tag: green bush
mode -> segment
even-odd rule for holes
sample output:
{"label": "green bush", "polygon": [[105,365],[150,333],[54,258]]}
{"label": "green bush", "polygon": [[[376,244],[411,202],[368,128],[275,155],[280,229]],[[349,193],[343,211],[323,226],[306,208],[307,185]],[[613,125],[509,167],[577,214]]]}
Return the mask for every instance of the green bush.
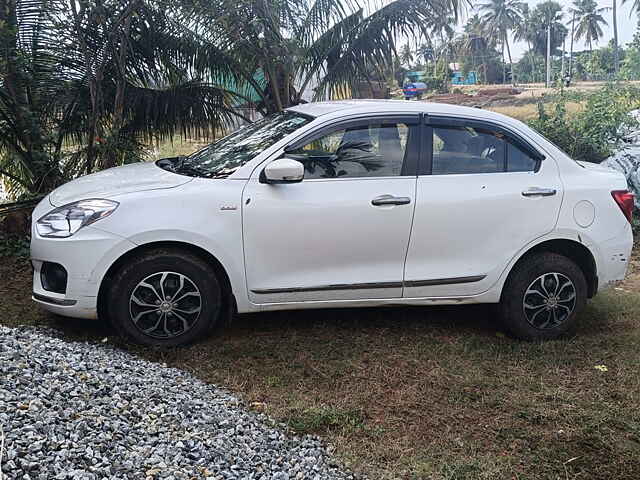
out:
{"label": "green bush", "polygon": [[621,144],[626,131],[638,127],[638,122],[629,115],[629,111],[640,107],[640,89],[634,86],[612,83],[587,97],[583,109],[576,114],[568,114],[566,104],[569,99],[566,93],[561,90],[551,105],[550,112],[541,101],[538,105],[538,117],[530,122],[531,126],[562,149],[574,159],[598,163],[612,154]]}
{"label": "green bush", "polygon": [[432,91],[438,93],[446,93],[448,90],[448,81],[446,76],[442,75],[436,76],[428,76],[424,78],[424,82],[426,85],[428,91]]}

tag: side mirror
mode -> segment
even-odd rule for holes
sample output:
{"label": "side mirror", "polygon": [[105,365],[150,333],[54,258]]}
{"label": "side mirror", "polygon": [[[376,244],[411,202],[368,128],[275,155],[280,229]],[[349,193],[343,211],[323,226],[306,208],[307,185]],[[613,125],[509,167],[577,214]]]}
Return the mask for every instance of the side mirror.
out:
{"label": "side mirror", "polygon": [[296,183],[302,181],[304,176],[304,167],[301,162],[288,158],[280,158],[268,164],[262,171],[260,175],[260,183],[275,184]]}

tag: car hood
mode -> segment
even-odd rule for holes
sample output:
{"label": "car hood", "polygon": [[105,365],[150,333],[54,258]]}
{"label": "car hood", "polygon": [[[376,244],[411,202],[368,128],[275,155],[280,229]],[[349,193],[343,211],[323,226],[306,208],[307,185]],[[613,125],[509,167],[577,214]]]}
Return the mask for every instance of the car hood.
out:
{"label": "car hood", "polygon": [[160,168],[154,163],[138,163],[112,168],[96,173],[81,177],[63,185],[52,192],[49,199],[53,206],[59,206],[80,200],[94,198],[109,198],[128,193],[151,190],[173,188],[189,182],[194,178],[172,173]]}

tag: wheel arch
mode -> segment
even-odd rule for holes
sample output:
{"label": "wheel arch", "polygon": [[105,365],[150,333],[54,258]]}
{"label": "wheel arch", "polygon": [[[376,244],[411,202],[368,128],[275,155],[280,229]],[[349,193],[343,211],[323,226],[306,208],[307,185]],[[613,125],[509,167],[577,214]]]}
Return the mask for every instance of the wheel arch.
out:
{"label": "wheel arch", "polygon": [[109,283],[115,274],[128,260],[145,252],[158,248],[168,248],[186,251],[199,257],[209,264],[214,271],[220,283],[223,293],[223,300],[221,320],[228,322],[237,309],[236,302],[229,275],[221,262],[213,254],[201,247],[190,243],[179,241],[157,241],[139,245],[123,254],[112,263],[101,280],[98,292],[97,307],[99,317],[104,318],[108,318],[107,306],[107,292]]}
{"label": "wheel arch", "polygon": [[539,253],[546,252],[555,253],[566,257],[573,261],[582,271],[587,282],[587,297],[592,298],[598,290],[597,264],[594,256],[590,249],[583,244],[574,240],[563,238],[556,238],[543,241],[531,247],[523,253],[513,265],[503,285],[503,289],[511,276],[521,262],[532,255]]}

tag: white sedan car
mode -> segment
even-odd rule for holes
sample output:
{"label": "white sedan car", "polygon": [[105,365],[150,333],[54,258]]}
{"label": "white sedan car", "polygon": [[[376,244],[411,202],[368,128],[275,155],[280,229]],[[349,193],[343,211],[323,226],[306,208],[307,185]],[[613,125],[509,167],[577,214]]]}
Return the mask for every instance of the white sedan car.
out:
{"label": "white sedan car", "polygon": [[196,341],[236,312],[336,307],[500,303],[501,318],[511,334],[524,339],[550,339],[575,325],[577,312],[601,289],[624,278],[632,246],[631,214],[634,200],[621,173],[575,161],[520,121],[484,110],[439,104],[397,101],[339,101],[301,105],[250,124],[193,155],[115,168],[74,180],[51,193],[36,207],[32,231],[33,299],[53,313],[87,319],[108,318],[121,333],[142,344],[170,346]]}

